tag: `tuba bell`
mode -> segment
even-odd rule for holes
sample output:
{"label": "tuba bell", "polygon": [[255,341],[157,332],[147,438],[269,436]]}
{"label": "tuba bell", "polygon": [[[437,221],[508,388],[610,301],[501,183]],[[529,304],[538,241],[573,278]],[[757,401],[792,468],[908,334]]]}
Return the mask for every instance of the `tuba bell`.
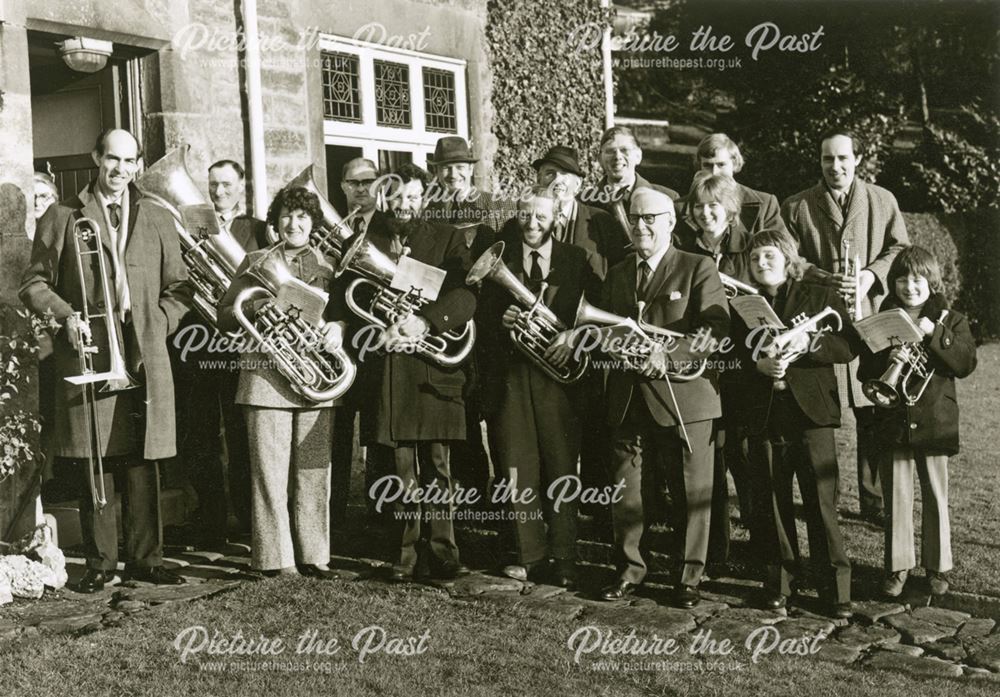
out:
{"label": "tuba bell", "polygon": [[[648,363],[649,357],[655,352],[669,351],[669,347],[675,342],[690,340],[687,336],[681,333],[657,327],[642,320],[645,304],[642,300],[638,302],[638,315],[636,320],[605,311],[588,303],[585,298],[581,298],[576,314],[574,325],[578,330],[586,325],[631,327],[636,341],[618,341],[608,352],[615,359],[624,365],[627,370],[641,372]],[[664,377],[676,382],[685,382],[695,380],[703,374],[707,366],[707,358],[695,366],[676,371],[668,370]]]}
{"label": "tuba bell", "polygon": [[519,313],[514,325],[510,330],[510,338],[516,347],[538,365],[541,370],[558,382],[568,384],[580,379],[588,367],[589,359],[585,354],[579,359],[574,355],[565,366],[559,367],[548,362],[545,358],[545,353],[558,335],[567,329],[558,317],[542,302],[547,285],[543,282],[537,296],[521,283],[503,262],[504,242],[496,242],[473,265],[465,280],[468,285],[473,285],[487,278],[502,286],[513,295],[516,301],[527,309]]}
{"label": "tuba bell", "polygon": [[[289,382],[293,390],[309,401],[319,403],[336,399],[345,393],[354,381],[357,367],[343,348],[331,354],[322,350],[319,328],[307,322],[295,312],[295,308],[283,309],[274,302],[281,287],[296,279],[283,259],[283,243],[270,249],[245,271],[260,284],[243,289],[234,300],[233,313],[240,325],[275,362],[276,368]],[[251,319],[245,309],[245,304],[260,299],[269,300]]]}
{"label": "tuba bell", "polygon": [[[203,318],[213,326],[217,324],[216,306],[224,295],[246,253],[242,246],[232,235],[218,227],[213,206],[208,202],[191,177],[185,161],[190,145],[183,144],[169,152],[137,178],[135,183],[144,196],[167,210],[173,216],[181,247],[183,260],[189,271],[189,278],[195,289],[193,300],[195,308]],[[192,207],[203,208],[204,214],[197,217],[190,216],[185,220],[184,212]]]}
{"label": "tuba bell", "polygon": [[[349,271],[360,276],[350,282],[345,292],[345,301],[351,311],[356,315],[376,326],[385,329],[407,316],[418,312],[429,301],[417,292],[392,289],[391,284],[397,270],[396,263],[367,240],[367,233],[353,236],[344,250],[336,271],[338,276]],[[460,332],[453,330],[437,336],[428,335],[422,338],[414,351],[443,367],[455,367],[464,361],[471,351],[475,340],[475,325],[470,319]],[[366,302],[360,301],[354,296],[363,287],[369,287],[373,292],[372,298]]]}
{"label": "tuba bell", "polygon": [[893,408],[901,403],[913,407],[922,396],[934,374],[934,370],[928,367],[928,353],[919,343],[906,343],[909,353],[907,358],[893,360],[880,378],[866,381],[862,386],[865,396],[879,408]]}
{"label": "tuba bell", "polygon": [[347,223],[361,211],[359,207],[352,209],[344,219],[340,216],[326,197],[316,185],[313,165],[309,165],[295,177],[286,184],[285,188],[301,187],[316,195],[319,201],[324,223],[320,226],[315,226],[310,236],[310,245],[319,251],[324,256],[336,262],[340,259],[342,251],[348,240],[354,233]]}

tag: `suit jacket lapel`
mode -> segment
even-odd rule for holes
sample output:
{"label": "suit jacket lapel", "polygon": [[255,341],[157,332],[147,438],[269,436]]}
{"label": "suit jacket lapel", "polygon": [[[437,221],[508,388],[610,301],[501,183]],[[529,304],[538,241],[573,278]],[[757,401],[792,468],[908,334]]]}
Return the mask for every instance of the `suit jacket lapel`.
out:
{"label": "suit jacket lapel", "polygon": [[93,220],[97,223],[100,230],[102,246],[113,256],[115,252],[105,218],[104,212],[96,195],[93,191],[93,184],[89,188],[82,192],[79,196],[84,205],[81,210],[82,216]]}
{"label": "suit jacket lapel", "polygon": [[662,258],[650,282],[642,299],[648,303],[658,295],[660,289],[665,283],[676,260],[677,252],[676,248],[671,244]]}
{"label": "suit jacket lapel", "polygon": [[832,195],[824,184],[820,183],[814,190],[819,209],[833,222],[835,229],[839,230],[842,228],[844,220],[843,213],[837,204]]}
{"label": "suit jacket lapel", "polygon": [[127,237],[125,241],[125,251],[127,252],[128,248],[131,244],[132,240],[135,236],[136,228],[136,221],[138,210],[138,203],[141,198],[141,194],[134,184],[128,184],[129,201],[128,222]]}

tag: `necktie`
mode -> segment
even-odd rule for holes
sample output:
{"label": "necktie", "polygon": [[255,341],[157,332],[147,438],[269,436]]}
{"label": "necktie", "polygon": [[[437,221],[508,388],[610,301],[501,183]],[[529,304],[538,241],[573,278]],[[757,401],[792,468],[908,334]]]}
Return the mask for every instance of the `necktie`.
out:
{"label": "necktie", "polygon": [[641,261],[638,266],[639,274],[636,293],[638,299],[643,299],[648,289],[651,277],[651,269],[646,261]]}
{"label": "necktie", "polygon": [[554,237],[559,241],[566,242],[568,237],[566,229],[568,220],[568,214],[566,210],[561,210],[557,215],[554,227]]}
{"label": "necktie", "polygon": [[121,205],[117,203],[112,203],[108,205],[109,217],[110,223],[116,230],[120,228],[121,219],[120,214]]}
{"label": "necktie", "polygon": [[540,259],[540,253],[537,251],[532,251],[530,255],[531,257],[531,265],[530,263],[528,278],[530,282],[529,285],[532,286],[532,290],[536,290],[540,287],[543,277],[539,261]]}
{"label": "necktie", "polygon": [[365,234],[366,226],[366,221],[362,216],[356,219],[354,226],[354,230],[357,235]]}

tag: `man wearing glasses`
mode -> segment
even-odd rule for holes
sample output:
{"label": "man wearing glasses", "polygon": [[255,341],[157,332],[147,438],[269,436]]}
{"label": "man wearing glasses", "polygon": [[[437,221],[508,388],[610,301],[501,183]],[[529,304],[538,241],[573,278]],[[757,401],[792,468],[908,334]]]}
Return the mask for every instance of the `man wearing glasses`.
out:
{"label": "man wearing glasses", "polygon": [[[699,603],[698,587],[707,555],[713,475],[713,420],[721,414],[717,375],[710,368],[693,381],[671,382],[664,377],[667,366],[673,372],[685,372],[712,353],[711,341],[699,341],[700,347],[683,340],[661,352],[654,352],[640,372],[612,365],[607,382],[608,418],[613,434],[611,463],[614,483],[624,482],[623,496],[613,504],[614,535],[620,561],[620,579],[602,591],[603,600],[624,600],[643,582],[647,568],[638,548],[644,531],[643,480],[650,481],[658,468],[664,470],[677,512],[676,532],[684,566],[675,590],[674,603],[687,609]],[[670,244],[675,217],[672,199],[660,191],[640,187],[632,193],[628,220],[635,253],[610,270],[602,290],[601,308],[618,315],[636,318],[638,301],[645,302],[643,322],[689,336],[708,333],[716,342],[727,334],[729,323],[727,299],[712,259],[680,251]]]}

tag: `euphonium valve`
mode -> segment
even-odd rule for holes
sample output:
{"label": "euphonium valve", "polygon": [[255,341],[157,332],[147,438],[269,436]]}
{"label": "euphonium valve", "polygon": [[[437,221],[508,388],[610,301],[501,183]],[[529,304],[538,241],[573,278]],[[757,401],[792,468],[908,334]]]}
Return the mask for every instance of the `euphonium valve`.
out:
{"label": "euphonium valve", "polygon": [[935,371],[928,368],[927,362],[928,356],[923,347],[915,343],[902,344],[907,349],[902,357],[898,357],[890,362],[888,368],[879,378],[866,381],[862,387],[865,396],[879,408],[893,408],[901,403],[911,407],[922,397]]}

